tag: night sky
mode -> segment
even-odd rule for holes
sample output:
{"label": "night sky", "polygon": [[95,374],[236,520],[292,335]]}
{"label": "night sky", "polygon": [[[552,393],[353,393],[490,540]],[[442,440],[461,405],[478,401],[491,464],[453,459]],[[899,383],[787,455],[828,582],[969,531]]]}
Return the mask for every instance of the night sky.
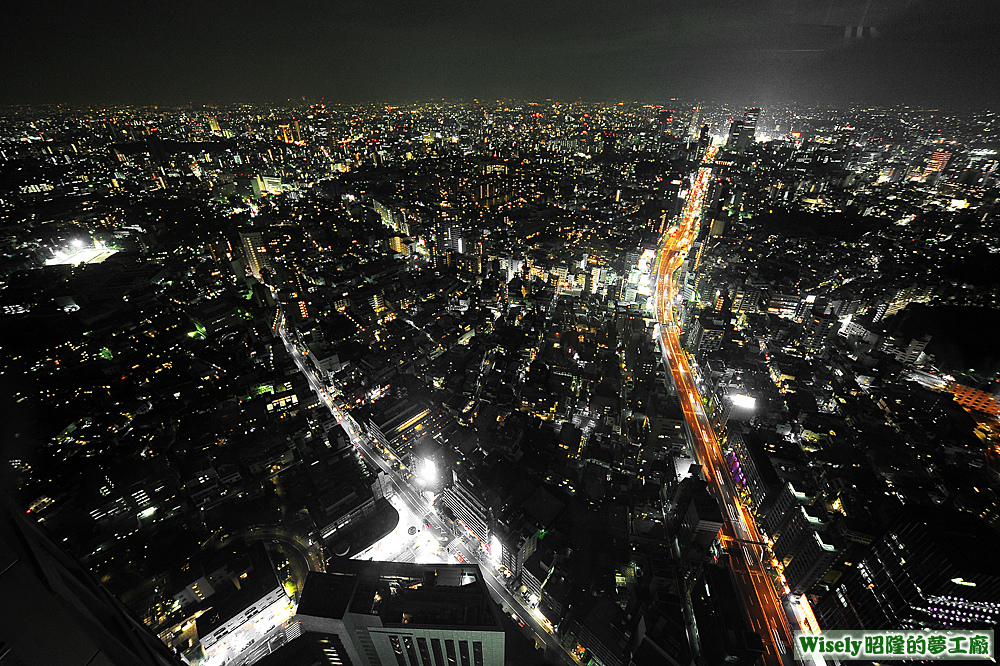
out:
{"label": "night sky", "polygon": [[[760,0],[636,1],[542,0],[526,2],[344,0],[251,2],[200,0],[196,2],[17,2],[0,21],[0,46],[4,71],[0,79],[0,104],[62,103],[85,104],[276,102],[305,98],[341,102],[518,98],[662,101],[671,97],[766,105],[790,101],[808,102],[936,105],[948,108],[996,107],[1000,101],[995,45],[1000,34],[1000,0]],[[879,36],[845,41],[843,23],[865,16],[878,27]]]}

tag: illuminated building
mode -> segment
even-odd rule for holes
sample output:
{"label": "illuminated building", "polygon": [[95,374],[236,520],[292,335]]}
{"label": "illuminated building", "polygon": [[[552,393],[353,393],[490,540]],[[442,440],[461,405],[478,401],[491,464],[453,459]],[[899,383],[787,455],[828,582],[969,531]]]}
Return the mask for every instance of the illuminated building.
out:
{"label": "illuminated building", "polygon": [[731,125],[729,137],[727,143],[727,148],[737,152],[741,152],[747,148],[753,142],[757,125],[761,112],[761,108],[757,107],[745,107],[743,118],[734,120]]}
{"label": "illuminated building", "polygon": [[370,437],[377,445],[397,458],[403,459],[409,454],[416,439],[423,436],[432,438],[438,431],[439,413],[424,406],[423,404],[408,400],[402,400],[386,410],[375,413],[368,420],[366,429]]}
{"label": "illuminated building", "polygon": [[673,134],[673,122],[674,110],[663,109],[658,112],[658,132],[661,145],[665,143]]}
{"label": "illuminated building", "polygon": [[242,557],[242,562],[234,568],[244,570],[232,583],[239,586],[234,590],[230,587],[228,594],[217,591],[212,597],[213,604],[212,609],[197,619],[199,641],[207,659],[226,662],[237,657],[262,637],[283,624],[291,615],[290,603],[284,587],[278,579],[263,543],[258,541]]}
{"label": "illuminated building", "polygon": [[1000,399],[995,395],[986,391],[979,390],[956,383],[951,385],[950,390],[956,402],[970,410],[984,412],[995,416],[1000,415]]}
{"label": "illuminated building", "polygon": [[843,550],[843,546],[829,534],[821,534],[815,530],[809,530],[804,538],[800,540],[798,546],[791,559],[784,569],[787,582],[792,594],[801,594],[806,592],[816,584],[835,562]]}
{"label": "illuminated building", "polygon": [[691,116],[689,123],[688,134],[689,138],[696,138],[698,131],[699,123],[701,119],[701,112],[702,108],[700,104],[696,104],[692,109]]}
{"label": "illuminated building", "polygon": [[240,236],[244,254],[252,273],[256,278],[260,279],[263,269],[270,265],[264,238],[262,232],[241,232]]}
{"label": "illuminated building", "polygon": [[778,491],[782,486],[772,463],[758,440],[751,436],[744,437],[738,428],[730,428],[726,444],[732,449],[726,455],[732,476],[737,485],[737,491],[745,505],[756,515],[770,493]]}
{"label": "illuminated building", "polygon": [[[759,519],[758,524],[766,534],[777,534],[791,514],[792,510],[802,502],[807,501],[807,496],[794,488],[791,483],[787,481],[770,489],[756,514]],[[765,465],[760,469],[766,469]],[[771,466],[771,472],[775,471]]]}
{"label": "illuminated building", "polygon": [[926,181],[933,174],[942,172],[947,164],[951,156],[951,152],[943,149],[939,149],[934,152],[923,173],[923,179]]}
{"label": "illuminated building", "polygon": [[702,359],[705,355],[721,348],[729,329],[727,320],[720,317],[711,317],[707,311],[694,321],[686,341],[686,346],[697,358]]}
{"label": "illuminated building", "polygon": [[718,504],[709,492],[707,483],[698,477],[690,477],[682,482],[676,499],[677,515],[680,520],[677,532],[677,539],[680,557],[686,562],[703,560],[714,548],[719,538],[724,523],[724,519]]}
{"label": "illuminated building", "polygon": [[699,160],[704,157],[708,150],[711,146],[712,142],[710,131],[710,124],[707,123],[701,126],[698,136],[698,156]]}
{"label": "illuminated building", "polygon": [[912,628],[963,629],[988,628],[1000,621],[1000,574],[996,566],[996,554],[1000,545],[1000,537],[988,524],[973,515],[940,507],[908,505],[884,533],[820,603],[817,609],[823,627],[833,629],[908,629]]}
{"label": "illuminated building", "polygon": [[727,149],[734,150],[740,135],[742,124],[742,119],[737,118],[732,120],[730,127],[726,145]]}
{"label": "illuminated building", "polygon": [[931,335],[925,335],[920,338],[912,339],[905,350],[902,350],[895,355],[896,360],[908,366],[917,364],[924,352],[932,337]]}
{"label": "illuminated building", "polygon": [[0,662],[29,666],[81,666],[97,664],[116,666],[179,666],[182,662],[142,624],[85,569],[66,553],[21,510],[14,508],[5,497],[0,497],[0,601],[5,609],[4,620],[0,625]]}
{"label": "illuminated building", "polygon": [[505,647],[504,633],[478,565],[423,565],[403,563],[344,560],[329,566],[326,573],[309,572],[295,618],[306,639],[312,634],[327,637],[335,636],[344,653],[338,655],[339,663],[361,666],[419,666],[429,664],[450,664],[466,666],[503,666]]}
{"label": "illuminated building", "polygon": [[396,253],[408,257],[411,252],[409,246],[403,238],[399,236],[392,236],[388,241],[388,247]]}
{"label": "illuminated building", "polygon": [[445,489],[443,498],[445,504],[462,524],[469,531],[482,543],[484,548],[490,543],[490,511],[479,498],[481,493],[477,488],[477,484],[468,476],[459,476],[457,472],[453,471],[454,482]]}
{"label": "illuminated building", "polygon": [[279,125],[279,137],[286,143],[298,143],[302,141],[301,130],[298,120],[293,120]]}
{"label": "illuminated building", "polygon": [[239,656],[260,638],[267,635],[291,617],[290,601],[281,582],[277,578],[273,566],[262,542],[255,542],[230,569],[243,571],[231,579],[233,584],[239,586],[235,590],[230,586],[227,593],[218,591],[211,597],[213,605],[211,609],[197,619],[198,636],[206,659],[226,662]]}
{"label": "illuminated building", "polygon": [[774,537],[774,556],[785,566],[785,576],[793,594],[801,594],[809,590],[830,567],[844,549],[827,529],[823,522],[813,516],[800,504],[793,509],[783,528]]}

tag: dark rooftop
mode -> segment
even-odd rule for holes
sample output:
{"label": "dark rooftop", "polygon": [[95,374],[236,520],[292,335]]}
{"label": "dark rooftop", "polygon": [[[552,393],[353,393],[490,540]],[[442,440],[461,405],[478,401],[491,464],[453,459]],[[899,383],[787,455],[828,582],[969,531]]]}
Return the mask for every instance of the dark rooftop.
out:
{"label": "dark rooftop", "polygon": [[403,563],[344,560],[335,563],[336,570],[328,569],[327,573],[310,572],[307,577],[297,612],[302,615],[341,619],[347,612],[380,616],[384,624],[440,625],[499,628],[490,597],[477,567],[466,565],[426,565]]}
{"label": "dark rooftop", "polygon": [[336,619],[342,619],[347,610],[358,582],[358,577],[352,574],[346,575],[325,574],[316,572],[308,572],[297,610],[297,614]]}

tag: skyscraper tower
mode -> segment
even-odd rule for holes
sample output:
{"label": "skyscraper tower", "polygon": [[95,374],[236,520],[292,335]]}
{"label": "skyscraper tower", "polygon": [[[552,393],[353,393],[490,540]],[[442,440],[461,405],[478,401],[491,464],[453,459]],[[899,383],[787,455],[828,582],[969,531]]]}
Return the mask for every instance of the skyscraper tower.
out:
{"label": "skyscraper tower", "polygon": [[712,141],[710,133],[710,125],[706,122],[701,128],[698,138],[698,154],[699,160],[703,157],[711,145]]}
{"label": "skyscraper tower", "polygon": [[284,142],[289,143],[297,143],[302,141],[300,125],[298,120],[293,119],[288,122],[279,125],[279,135]]}
{"label": "skyscraper tower", "polygon": [[669,145],[674,133],[673,117],[675,112],[671,109],[660,109],[657,114],[656,125],[657,129],[656,136],[656,146],[660,149],[664,149]]}
{"label": "skyscraper tower", "polygon": [[734,150],[739,137],[743,120],[740,118],[734,118],[730,125],[726,146],[726,150]]}
{"label": "skyscraper tower", "polygon": [[737,130],[734,136],[732,128],[729,140],[734,150],[741,152],[747,148],[753,141],[757,125],[762,109],[759,107],[745,107],[744,115],[738,126],[735,120],[732,127]]}
{"label": "skyscraper tower", "polygon": [[263,269],[269,266],[267,251],[264,240],[263,233],[256,231],[249,232],[240,232],[241,243],[243,247],[243,251],[249,266],[254,277],[260,279],[261,275]]}
{"label": "skyscraper tower", "polygon": [[688,138],[695,138],[698,133],[699,123],[701,119],[701,104],[696,104],[693,108],[688,130]]}
{"label": "skyscraper tower", "polygon": [[671,135],[673,134],[673,118],[675,111],[671,109],[661,109],[658,114],[658,129],[661,142]]}

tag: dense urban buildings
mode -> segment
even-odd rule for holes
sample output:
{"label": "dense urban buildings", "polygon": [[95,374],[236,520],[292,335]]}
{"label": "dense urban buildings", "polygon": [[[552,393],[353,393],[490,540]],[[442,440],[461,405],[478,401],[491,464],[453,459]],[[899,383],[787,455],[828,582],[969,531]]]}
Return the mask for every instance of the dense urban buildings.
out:
{"label": "dense urban buildings", "polygon": [[[499,100],[388,105],[297,104],[103,108],[21,107],[4,109],[0,123],[0,332],[5,512],[0,571],[4,604],[24,605],[23,621],[0,627],[0,655],[34,665],[29,645],[47,641],[73,664],[99,653],[109,664],[435,666],[509,664],[791,664],[791,632],[830,629],[992,629],[1000,616],[1000,588],[993,565],[1000,519],[1000,368],[995,331],[1000,323],[1000,157],[993,111],[954,113],[919,107],[736,106],[672,99],[661,104]],[[62,643],[36,619],[59,606]]]}

